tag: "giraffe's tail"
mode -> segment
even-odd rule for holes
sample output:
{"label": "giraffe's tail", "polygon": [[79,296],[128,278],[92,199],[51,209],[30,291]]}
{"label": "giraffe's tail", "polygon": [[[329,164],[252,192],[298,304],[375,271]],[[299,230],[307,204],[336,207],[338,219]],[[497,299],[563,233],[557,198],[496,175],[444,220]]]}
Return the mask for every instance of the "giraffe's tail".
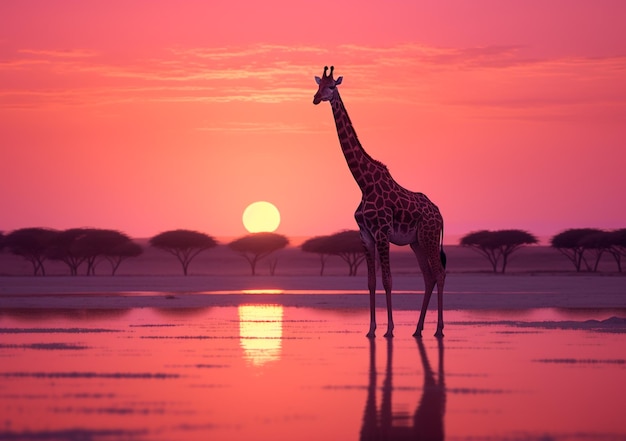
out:
{"label": "giraffe's tail", "polygon": [[443,249],[443,222],[442,225],[440,242],[440,258],[442,265],[444,269],[446,268],[447,258],[447,257]]}

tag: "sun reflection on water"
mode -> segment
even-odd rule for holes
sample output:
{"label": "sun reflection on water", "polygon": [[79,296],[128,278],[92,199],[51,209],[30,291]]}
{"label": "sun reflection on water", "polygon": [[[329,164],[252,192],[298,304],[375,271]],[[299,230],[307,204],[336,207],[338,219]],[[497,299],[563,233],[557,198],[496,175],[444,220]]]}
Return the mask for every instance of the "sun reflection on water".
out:
{"label": "sun reflection on water", "polygon": [[238,308],[240,335],[240,344],[244,352],[244,356],[247,362],[254,366],[262,366],[269,362],[275,361],[280,358],[282,345],[282,331],[283,309],[283,305],[240,305]]}
{"label": "sun reflection on water", "polygon": [[244,294],[280,294],[284,293],[284,290],[280,289],[247,289],[240,291]]}

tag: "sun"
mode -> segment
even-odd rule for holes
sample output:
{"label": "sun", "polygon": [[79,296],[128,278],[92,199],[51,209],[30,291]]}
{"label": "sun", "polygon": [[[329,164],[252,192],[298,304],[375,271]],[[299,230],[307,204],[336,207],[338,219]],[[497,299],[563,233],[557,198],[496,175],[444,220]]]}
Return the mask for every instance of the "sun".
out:
{"label": "sun", "polygon": [[243,213],[242,219],[244,226],[248,232],[252,233],[265,232],[272,232],[276,230],[280,223],[280,213],[276,206],[271,203],[264,201],[257,201],[247,206]]}

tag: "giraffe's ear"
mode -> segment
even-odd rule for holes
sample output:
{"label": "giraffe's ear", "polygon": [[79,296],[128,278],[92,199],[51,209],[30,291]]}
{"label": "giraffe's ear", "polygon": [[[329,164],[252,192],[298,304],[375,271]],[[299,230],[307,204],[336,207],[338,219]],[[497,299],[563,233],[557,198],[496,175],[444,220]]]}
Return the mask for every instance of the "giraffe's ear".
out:
{"label": "giraffe's ear", "polygon": [[318,85],[320,84],[321,80],[322,79],[318,76],[315,76],[315,80]]}
{"label": "giraffe's ear", "polygon": [[340,78],[339,76],[335,82],[335,84],[336,86],[341,84],[342,82],[343,77],[341,75]]}

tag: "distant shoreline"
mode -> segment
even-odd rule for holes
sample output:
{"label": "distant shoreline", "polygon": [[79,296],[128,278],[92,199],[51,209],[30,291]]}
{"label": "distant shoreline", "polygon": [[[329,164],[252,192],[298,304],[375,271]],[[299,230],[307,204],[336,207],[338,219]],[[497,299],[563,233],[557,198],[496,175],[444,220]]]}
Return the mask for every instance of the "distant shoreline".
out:
{"label": "distant shoreline", "polygon": [[[368,297],[364,277],[331,276],[327,277],[261,276],[234,277],[230,276],[118,276],[114,277],[98,276],[57,276],[53,277],[0,277],[0,309],[32,308],[43,309],[110,309],[152,307],[165,308],[192,308],[267,303],[298,307],[340,308],[357,309],[368,307]],[[529,275],[521,274],[498,276],[491,274],[450,274],[447,279],[444,303],[445,309],[521,309],[544,308],[600,308],[623,309],[626,315],[626,277],[600,277],[593,275]],[[421,304],[423,285],[420,274],[394,276],[394,310],[418,310]],[[377,299],[378,307],[384,307],[384,296],[379,289]],[[436,304],[434,292],[431,307]]]}
{"label": "distant shoreline", "polygon": [[[507,265],[507,274],[557,274],[576,275],[591,274],[585,271],[576,272],[572,263],[555,248],[534,245],[525,247],[512,254]],[[224,245],[200,253],[191,263],[189,267],[190,277],[221,276],[245,277],[250,275],[250,267],[245,259]],[[114,277],[130,277],[135,276],[158,277],[163,276],[174,277],[182,275],[181,265],[174,256],[150,247],[145,247],[142,255],[123,261]],[[320,255],[308,253],[296,248],[288,248],[272,254],[272,259],[277,259],[276,276],[308,277],[320,275],[321,266]],[[492,268],[487,259],[470,249],[458,246],[446,246],[448,261],[447,270],[449,274],[493,274]],[[419,269],[415,257],[410,248],[393,246],[391,250],[391,264],[393,277],[419,275]],[[31,263],[4,250],[0,255],[0,277],[32,276],[33,270]],[[324,276],[338,277],[347,275],[348,266],[339,256],[331,256],[325,261]],[[60,261],[45,261],[46,278],[69,276],[68,266]],[[616,264],[611,256],[605,253],[595,275],[626,275],[626,267],[623,273],[618,273]],[[100,261],[96,267],[96,277],[100,278],[111,277],[111,266],[107,261]],[[258,275],[265,276],[269,275],[269,266],[267,258],[258,262],[256,270]],[[359,267],[357,278],[365,277],[366,268],[364,264]],[[83,277],[87,267],[83,266],[78,268],[79,278]]]}

